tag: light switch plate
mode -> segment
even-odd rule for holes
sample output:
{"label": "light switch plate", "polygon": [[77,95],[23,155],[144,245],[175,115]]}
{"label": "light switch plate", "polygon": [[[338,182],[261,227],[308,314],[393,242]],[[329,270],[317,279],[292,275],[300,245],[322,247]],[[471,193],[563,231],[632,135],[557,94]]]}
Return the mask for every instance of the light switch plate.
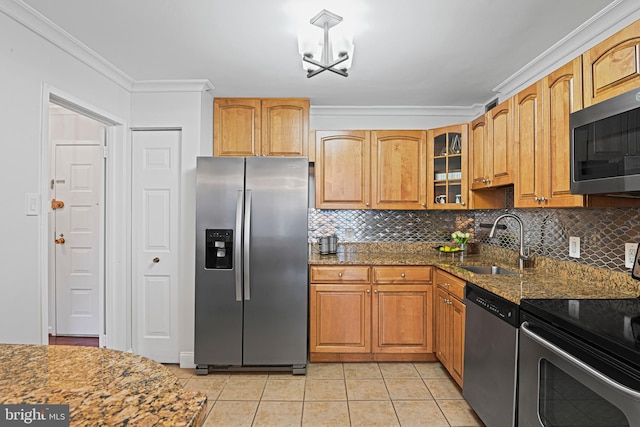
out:
{"label": "light switch plate", "polygon": [[35,216],[39,215],[40,207],[40,203],[39,194],[35,193],[25,193],[25,215],[30,216]]}
{"label": "light switch plate", "polygon": [[573,258],[580,258],[580,239],[579,237],[571,236],[569,239],[569,256]]}
{"label": "light switch plate", "polygon": [[633,268],[635,256],[637,251],[638,245],[637,243],[625,243],[625,268]]}

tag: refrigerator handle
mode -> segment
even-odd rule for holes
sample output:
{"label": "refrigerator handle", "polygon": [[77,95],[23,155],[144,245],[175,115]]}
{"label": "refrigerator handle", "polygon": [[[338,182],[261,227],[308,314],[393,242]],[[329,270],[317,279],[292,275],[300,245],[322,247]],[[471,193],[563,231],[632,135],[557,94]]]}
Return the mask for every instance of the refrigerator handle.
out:
{"label": "refrigerator handle", "polygon": [[244,235],[244,243],[243,247],[244,253],[243,261],[244,271],[244,300],[250,300],[250,252],[251,230],[251,190],[247,189],[245,193],[245,212]]}
{"label": "refrigerator handle", "polygon": [[239,190],[237,195],[236,218],[234,241],[235,275],[236,301],[242,301],[242,264],[241,260],[242,252],[242,240],[241,240],[243,201],[243,191]]}

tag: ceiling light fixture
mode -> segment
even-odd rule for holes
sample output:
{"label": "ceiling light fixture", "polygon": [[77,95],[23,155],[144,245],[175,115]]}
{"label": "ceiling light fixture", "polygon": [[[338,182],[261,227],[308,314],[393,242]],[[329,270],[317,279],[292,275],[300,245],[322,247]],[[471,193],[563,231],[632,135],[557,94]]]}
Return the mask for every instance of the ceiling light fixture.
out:
{"label": "ceiling light fixture", "polygon": [[[348,76],[347,70],[351,64],[354,47],[351,37],[344,34],[340,34],[331,41],[329,39],[329,30],[341,22],[343,18],[327,10],[323,10],[310,20],[310,24],[323,29],[323,40],[318,40],[317,36],[310,35],[299,37],[299,51],[302,56],[303,67],[307,72],[307,77],[310,78],[327,70],[346,77]],[[319,58],[323,62],[318,62]]]}

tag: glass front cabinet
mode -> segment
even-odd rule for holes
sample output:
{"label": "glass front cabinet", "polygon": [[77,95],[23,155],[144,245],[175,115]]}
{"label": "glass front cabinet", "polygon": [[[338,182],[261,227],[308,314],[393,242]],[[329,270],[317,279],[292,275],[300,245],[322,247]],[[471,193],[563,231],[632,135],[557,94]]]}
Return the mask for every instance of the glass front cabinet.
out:
{"label": "glass front cabinet", "polygon": [[428,208],[433,209],[468,209],[469,202],[468,179],[467,175],[468,161],[468,128],[467,123],[429,130],[428,142]]}

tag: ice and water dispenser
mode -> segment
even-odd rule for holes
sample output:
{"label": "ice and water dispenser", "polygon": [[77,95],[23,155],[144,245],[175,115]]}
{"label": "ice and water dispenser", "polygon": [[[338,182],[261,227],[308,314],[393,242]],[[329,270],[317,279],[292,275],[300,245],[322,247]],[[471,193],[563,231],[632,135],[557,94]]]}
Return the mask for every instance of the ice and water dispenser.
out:
{"label": "ice and water dispenser", "polygon": [[205,268],[210,269],[233,269],[233,229],[206,229],[206,245]]}

